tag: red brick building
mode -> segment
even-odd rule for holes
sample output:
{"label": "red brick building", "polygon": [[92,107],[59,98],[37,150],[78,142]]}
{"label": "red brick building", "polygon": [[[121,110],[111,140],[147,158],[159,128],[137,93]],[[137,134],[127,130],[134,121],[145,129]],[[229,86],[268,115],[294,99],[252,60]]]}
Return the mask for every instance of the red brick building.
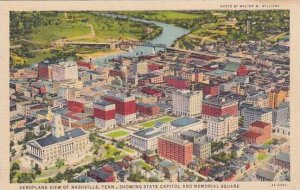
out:
{"label": "red brick building", "polygon": [[116,113],[118,114],[125,115],[132,114],[136,112],[136,106],[135,99],[133,97],[129,97],[111,96],[107,95],[109,96],[104,96],[104,98],[103,99],[108,102],[114,103],[116,108]]}
{"label": "red brick building", "polygon": [[85,101],[81,99],[74,99],[72,100],[68,100],[67,103],[67,108],[72,112],[77,112],[75,113],[84,112],[84,109]]}
{"label": "red brick building", "polygon": [[271,140],[271,136],[272,130],[271,124],[264,122],[260,121],[256,121],[252,123],[251,123],[248,131],[242,134],[242,140],[249,144],[262,144],[269,140]]}
{"label": "red brick building", "polygon": [[150,84],[150,80],[148,79],[139,79],[138,82],[138,86],[148,86],[146,85]]}
{"label": "red brick building", "polygon": [[103,129],[107,129],[114,128],[116,124],[115,116],[116,114],[115,108],[115,104],[110,102],[102,101],[100,102],[95,102],[94,105],[94,112],[95,124],[97,128]]}
{"label": "red brick building", "polygon": [[245,65],[240,65],[240,67],[236,70],[238,71],[236,71],[238,76],[247,76],[249,72]]}
{"label": "red brick building", "polygon": [[166,85],[171,86],[177,89],[187,89],[190,84],[189,80],[177,77],[174,77],[170,76],[166,78]]}
{"label": "red brick building", "polygon": [[52,80],[52,68],[51,64],[43,63],[39,63],[38,66],[38,77],[41,78],[48,80]]}
{"label": "red brick building", "polygon": [[152,104],[138,103],[137,104],[137,111],[142,114],[145,115],[149,115],[151,116],[159,114],[160,110],[160,107]]}
{"label": "red brick building", "polygon": [[109,76],[114,77],[118,76],[122,79],[125,79],[126,77],[126,71],[118,70],[114,69],[116,70],[109,70]]}
{"label": "red brick building", "polygon": [[83,67],[86,68],[91,69],[95,68],[93,64],[90,62],[78,61],[77,64],[79,67]]}
{"label": "red brick building", "polygon": [[136,104],[135,97],[131,96],[117,95],[112,94],[110,95],[105,95],[103,98],[105,101],[110,102],[115,104],[116,114],[117,123],[123,124],[127,124],[127,123],[135,120],[136,118]]}
{"label": "red brick building", "polygon": [[220,91],[220,85],[218,84],[203,84],[203,93],[205,96],[208,95],[215,96],[219,95]]}
{"label": "red brick building", "polygon": [[148,71],[152,71],[159,70],[164,68],[164,66],[153,63],[151,63],[147,65],[148,69]]}
{"label": "red brick building", "polygon": [[142,92],[152,96],[161,97],[163,96],[163,93],[159,90],[152,88],[146,87],[142,89]]}
{"label": "red brick building", "polygon": [[162,136],[158,138],[158,155],[163,158],[171,160],[179,163],[183,165],[188,165],[192,160],[193,148],[193,144],[190,142],[186,140],[179,139],[167,136]]}
{"label": "red brick building", "polygon": [[83,128],[84,130],[88,130],[93,128],[95,127],[95,123],[93,119],[91,118],[84,118],[76,122],[72,123],[71,122],[71,127],[74,128]]}
{"label": "red brick building", "polygon": [[204,118],[217,117],[221,117],[227,115],[231,115],[236,116],[238,113],[238,101],[230,99],[221,98],[211,97],[213,98],[204,99],[202,102],[202,115]]}

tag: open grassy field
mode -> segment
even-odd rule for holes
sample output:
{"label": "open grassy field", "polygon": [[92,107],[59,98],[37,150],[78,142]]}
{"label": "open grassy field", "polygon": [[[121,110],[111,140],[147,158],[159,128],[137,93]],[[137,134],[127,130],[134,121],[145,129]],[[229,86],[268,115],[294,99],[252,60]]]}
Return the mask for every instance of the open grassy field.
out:
{"label": "open grassy field", "polygon": [[194,19],[199,17],[202,15],[190,13],[177,11],[121,11],[123,12],[118,12],[118,14],[121,14],[133,17],[143,18],[145,19],[154,20],[165,21],[178,19],[176,20],[183,20]]}
{"label": "open grassy field", "polygon": [[127,131],[121,130],[116,130],[118,131],[114,131],[110,133],[109,133],[105,135],[111,138],[116,138],[128,135],[129,133]]}
{"label": "open grassy field", "polygon": [[[91,12],[56,12],[52,11],[40,12],[29,12],[11,12],[10,19],[11,28],[10,33],[10,44],[13,46],[22,46],[19,48],[11,49],[11,59],[13,66],[26,66],[50,58],[60,59],[62,57],[68,57],[76,58],[76,55],[73,51],[71,54],[65,53],[72,51],[74,47],[66,46],[61,43],[61,40],[88,42],[109,42],[117,40],[142,40],[151,39],[159,35],[162,29],[159,27],[154,25],[121,18],[115,18],[109,17],[101,13]],[[81,48],[80,46],[75,49],[75,53],[88,54],[105,51],[103,55],[108,54],[107,49],[99,50],[92,50],[88,51]],[[50,52],[50,47],[58,51],[49,53]],[[61,54],[66,54],[62,56]]]}
{"label": "open grassy field", "polygon": [[158,122],[166,123],[171,121],[175,119],[174,117],[166,116],[156,119],[145,122],[140,124],[142,127],[147,128],[152,127]]}
{"label": "open grassy field", "polygon": [[123,150],[129,153],[134,153],[135,151],[127,147],[124,147]]}
{"label": "open grassy field", "polygon": [[154,167],[148,164],[143,161],[141,161],[142,170],[143,169],[147,171],[150,171],[154,169]]}
{"label": "open grassy field", "polygon": [[90,29],[85,23],[79,22],[72,23],[64,21],[57,25],[51,25],[38,27],[34,29],[32,34],[29,36],[31,41],[44,42],[49,43],[56,40],[61,39],[71,38],[89,34],[90,33]]}
{"label": "open grassy field", "polygon": [[267,38],[266,39],[271,42],[276,42],[281,40],[289,36],[289,33],[287,32],[282,33],[277,35],[273,35]]}
{"label": "open grassy field", "polygon": [[268,157],[267,154],[259,153],[257,157],[258,160],[261,161],[267,158]]}

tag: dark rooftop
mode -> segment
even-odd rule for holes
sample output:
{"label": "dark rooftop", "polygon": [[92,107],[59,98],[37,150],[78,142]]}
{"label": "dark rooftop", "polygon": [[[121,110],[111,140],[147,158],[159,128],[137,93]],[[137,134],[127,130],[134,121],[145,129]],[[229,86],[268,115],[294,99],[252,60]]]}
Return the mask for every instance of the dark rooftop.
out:
{"label": "dark rooftop", "polygon": [[180,118],[175,120],[171,122],[171,125],[175,127],[182,127],[198,122],[199,120],[194,118],[184,117],[182,118]]}
{"label": "dark rooftop", "polygon": [[69,134],[68,136],[66,135],[62,137],[56,137],[51,135],[51,134],[43,138],[42,138],[35,140],[39,145],[43,147],[47,146],[61,142],[68,140],[71,136],[71,138],[75,138],[86,134],[83,130],[79,128],[74,128],[76,129],[72,129],[68,131],[67,130],[65,134]]}

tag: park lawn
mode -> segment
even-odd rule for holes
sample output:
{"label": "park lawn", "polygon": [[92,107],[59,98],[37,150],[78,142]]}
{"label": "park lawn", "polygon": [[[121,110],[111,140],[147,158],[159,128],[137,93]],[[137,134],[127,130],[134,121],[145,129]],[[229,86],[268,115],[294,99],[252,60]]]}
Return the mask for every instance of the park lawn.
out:
{"label": "park lawn", "polygon": [[123,12],[118,12],[119,14],[126,15],[132,17],[136,17],[141,18],[141,17],[145,19],[152,20],[164,21],[173,20],[189,20],[197,18],[203,16],[198,14],[193,13],[174,11],[133,11],[121,11]]}
{"label": "park lawn", "polygon": [[107,134],[105,135],[111,138],[116,138],[124,136],[130,134],[126,131],[122,130],[118,130]]}
{"label": "park lawn", "polygon": [[152,127],[156,124],[155,123],[159,122],[166,123],[171,121],[175,119],[174,117],[166,116],[164,117],[163,117],[156,119],[145,122],[140,124],[142,127],[147,128]]}
{"label": "park lawn", "polygon": [[65,38],[71,38],[90,34],[90,27],[86,24],[80,21],[77,21],[73,23],[64,21],[57,25],[52,25],[37,27],[34,31],[30,36],[30,39],[33,41],[50,43],[50,42]]}
{"label": "park lawn", "polygon": [[[105,159],[112,158],[114,158],[115,161],[122,159],[125,155],[125,153],[121,151],[119,151],[116,147],[112,145],[108,145],[109,149],[106,151],[104,155]],[[116,152],[120,152],[119,154],[115,154]]]}
{"label": "park lawn", "polygon": [[267,158],[268,157],[267,154],[259,153],[257,157],[258,160],[261,161]]}
{"label": "park lawn", "polygon": [[175,11],[158,11],[157,13],[156,11],[156,16],[154,16],[160,20],[168,20],[172,19],[173,21],[173,19],[184,20],[194,19],[200,17],[198,16],[200,15],[187,13]]}
{"label": "park lawn", "polygon": [[64,169],[68,166],[64,165],[60,168],[58,169],[55,165],[53,166],[52,166],[48,168],[46,169],[48,170],[43,170],[41,174],[42,175],[39,175],[40,178],[47,177],[59,172],[64,170]]}
{"label": "park lawn", "polygon": [[48,178],[43,178],[45,179],[38,179],[32,182],[35,183],[48,183]]}
{"label": "park lawn", "polygon": [[154,169],[154,167],[142,161],[141,162],[142,169],[147,170],[145,171],[150,171]]}
{"label": "park lawn", "polygon": [[127,147],[124,147],[123,150],[129,153],[134,153],[134,150],[131,149]]}

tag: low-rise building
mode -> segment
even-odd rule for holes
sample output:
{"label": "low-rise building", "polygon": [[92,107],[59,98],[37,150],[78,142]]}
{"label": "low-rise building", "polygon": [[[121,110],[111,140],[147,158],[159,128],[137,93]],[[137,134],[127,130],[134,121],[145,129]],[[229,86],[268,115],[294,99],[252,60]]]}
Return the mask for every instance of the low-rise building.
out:
{"label": "low-rise building", "polygon": [[149,115],[151,116],[156,115],[160,113],[160,109],[159,106],[152,104],[138,103],[136,104],[137,110],[138,112],[143,115]]}
{"label": "low-rise building", "polygon": [[275,155],[274,160],[274,164],[282,168],[282,169],[286,169],[290,170],[290,153],[286,152],[279,152]]}
{"label": "low-rise building", "polygon": [[165,132],[161,130],[154,127],[150,128],[147,128],[134,133],[130,135],[131,139],[130,141],[132,146],[137,148],[143,151],[150,150],[156,150],[158,147],[158,137],[164,134]]}
{"label": "low-rise building", "polygon": [[272,128],[270,123],[268,123],[260,121],[256,121],[252,123],[251,123],[248,131],[242,134],[242,140],[249,144],[262,144],[269,140],[271,140]]}
{"label": "low-rise building", "polygon": [[206,141],[204,142],[202,142],[193,144],[193,154],[200,158],[200,159],[204,159],[210,157],[211,155],[211,143]]}

